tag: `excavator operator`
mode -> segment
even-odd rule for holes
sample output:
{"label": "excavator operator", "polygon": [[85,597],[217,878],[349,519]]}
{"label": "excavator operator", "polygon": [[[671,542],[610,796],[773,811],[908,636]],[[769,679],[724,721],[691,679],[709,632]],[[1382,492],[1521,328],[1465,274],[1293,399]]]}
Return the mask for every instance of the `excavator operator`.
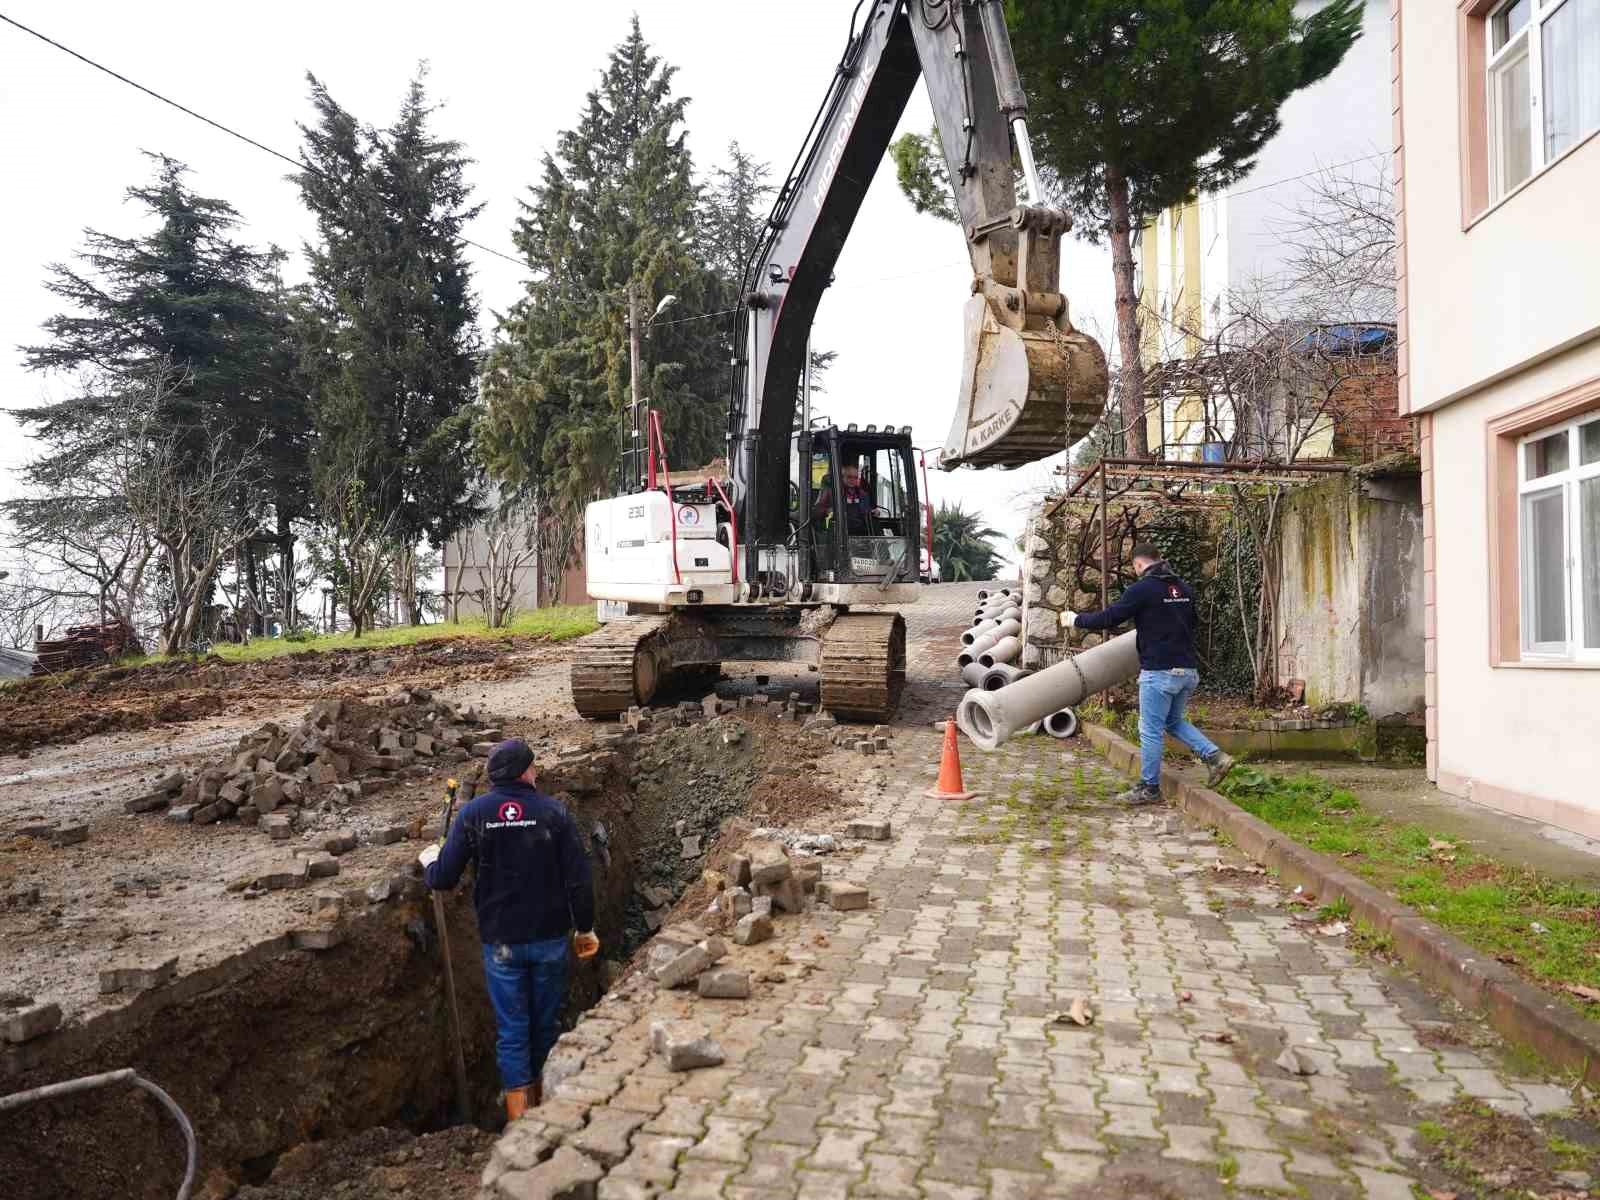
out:
{"label": "excavator operator", "polygon": [[[860,464],[852,462],[842,466],[843,502],[848,535],[865,537],[870,535],[869,520],[873,508],[870,494],[863,484]],[[833,493],[831,477],[824,477],[814,505],[814,517],[823,523],[832,511]]]}

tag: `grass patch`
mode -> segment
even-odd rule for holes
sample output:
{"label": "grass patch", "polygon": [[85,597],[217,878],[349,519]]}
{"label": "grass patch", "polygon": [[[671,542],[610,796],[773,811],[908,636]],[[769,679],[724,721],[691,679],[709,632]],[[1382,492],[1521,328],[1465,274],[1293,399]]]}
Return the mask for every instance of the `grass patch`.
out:
{"label": "grass patch", "polygon": [[[1548,878],[1531,869],[1507,864],[1432,833],[1425,826],[1397,821],[1364,809],[1355,795],[1311,774],[1284,777],[1241,765],[1218,789],[1241,807],[1314,850],[1342,860],[1347,867],[1478,948],[1521,971],[1532,980],[1552,987],[1587,1015],[1600,1016],[1600,1003],[1587,1002],[1561,989],[1568,983],[1600,988],[1600,892]],[[1357,922],[1356,937],[1379,940]]]}
{"label": "grass patch", "polygon": [[[260,638],[245,644],[217,643],[210,653],[227,662],[253,662],[292,654],[350,649],[381,649],[406,646],[442,638],[466,638],[495,639],[518,636],[556,642],[583,636],[599,627],[592,604],[531,610],[517,615],[507,627],[490,630],[482,619],[469,619],[459,622],[374,629],[358,638],[349,633],[319,635],[301,640]],[[129,665],[169,660],[178,656],[154,655],[124,660]]]}
{"label": "grass patch", "polygon": [[1217,1168],[1219,1179],[1229,1183],[1237,1177],[1239,1170],[1239,1162],[1233,1154],[1226,1154],[1219,1159]]}

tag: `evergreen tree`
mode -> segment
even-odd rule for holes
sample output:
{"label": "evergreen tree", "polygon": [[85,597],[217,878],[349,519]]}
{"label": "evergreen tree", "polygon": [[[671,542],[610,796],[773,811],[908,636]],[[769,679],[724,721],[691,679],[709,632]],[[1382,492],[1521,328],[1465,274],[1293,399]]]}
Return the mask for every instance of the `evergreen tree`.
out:
{"label": "evergreen tree", "polygon": [[726,164],[714,168],[700,202],[696,240],[701,261],[729,286],[729,302],[737,299],[750,258],[764,236],[773,187],[768,181],[770,167],[746,153],[736,141],[729,141]]}
{"label": "evergreen tree", "polygon": [[[303,306],[300,344],[303,368],[312,384],[318,441],[314,465],[317,491],[326,505],[358,481],[367,504],[394,523],[394,541],[407,561],[423,539],[436,548],[476,516],[478,499],[471,447],[477,350],[476,303],[463,251],[462,228],[476,213],[464,173],[468,161],[457,142],[438,139],[429,132],[430,107],[419,71],[392,126],[382,131],[361,124],[335,101],[319,80],[309,77],[316,123],[303,129],[308,170],[297,176],[305,201],[317,218],[319,244],[308,248],[312,279]],[[400,562],[397,583],[409,600],[413,566]]]}
{"label": "evergreen tree", "polygon": [[701,317],[728,306],[737,291],[724,274],[732,247],[712,265],[699,256],[709,251],[696,229],[702,210],[682,127],[687,100],[672,94],[673,69],[652,54],[635,17],[629,36],[612,51],[598,86],[589,93],[576,127],[562,133],[517,221],[514,238],[531,271],[525,294],[500,322],[485,381],[486,409],[480,432],[485,462],[506,488],[534,498],[544,521],[580,521],[583,504],[617,486],[621,427],[631,391],[627,307],[630,285],[645,319],[669,293],[678,299],[642,341],[641,391],[651,407],[660,410],[671,462],[679,469],[699,467],[719,452],[724,441],[728,359],[726,319]]}
{"label": "evergreen tree", "polygon": [[[129,188],[126,194],[158,222],[150,232],[128,237],[89,230],[77,266],[53,264],[47,288],[71,307],[43,323],[49,341],[22,349],[29,370],[94,376],[94,381],[63,401],[11,410],[51,450],[25,468],[24,479],[45,491],[69,475],[93,470],[94,443],[80,435],[104,417],[129,381],[141,391],[157,373],[181,380],[163,393],[161,422],[183,435],[193,456],[205,452],[200,443],[207,431],[219,432],[243,452],[271,433],[296,442],[305,436],[302,398],[296,394],[288,348],[288,327],[277,272],[283,256],[278,250],[259,251],[232,240],[241,217],[225,200],[198,195],[186,185],[187,166],[169,157],[152,154],[156,177],[147,185]],[[276,484],[264,494],[241,498],[241,503],[262,508],[276,501],[297,516],[305,482],[286,453],[276,464]]]}
{"label": "evergreen tree", "polygon": [[[1279,129],[1278,110],[1291,94],[1329,75],[1361,32],[1362,0],[1330,0],[1313,15],[1297,16],[1291,0],[1007,0],[1007,16],[1019,71],[1031,83],[1028,125],[1038,160],[1064,204],[1077,215],[1080,235],[1110,242],[1116,293],[1121,424],[1128,432],[1131,453],[1148,454],[1131,236],[1165,209],[1203,192],[1224,189],[1249,173],[1260,150]],[[949,212],[939,189],[947,185],[933,145],[912,135],[893,148],[901,184],[920,211]]]}
{"label": "evergreen tree", "polygon": [[[146,527],[106,482],[125,473],[139,446],[160,448],[164,469],[176,476],[230,478],[228,512],[216,516],[232,530],[275,527],[288,554],[290,524],[306,512],[308,418],[303,389],[295,375],[290,321],[278,273],[282,252],[256,250],[234,240],[241,217],[226,201],[197,194],[186,184],[187,166],[165,155],[151,155],[155,177],[126,193],[155,223],[141,235],[121,236],[90,230],[76,265],[54,265],[47,287],[70,308],[44,322],[49,341],[22,349],[30,370],[75,375],[77,384],[66,399],[11,411],[47,449],[20,472],[31,494],[5,505],[21,540],[37,547],[53,546],[70,571],[91,563],[102,601],[130,620],[142,600],[146,565],[173,530]],[[171,582],[174,565],[158,556],[157,576]],[[128,414],[139,412],[137,446],[131,438]],[[209,596],[210,575],[191,582]],[[244,554],[246,575],[254,561]]]}

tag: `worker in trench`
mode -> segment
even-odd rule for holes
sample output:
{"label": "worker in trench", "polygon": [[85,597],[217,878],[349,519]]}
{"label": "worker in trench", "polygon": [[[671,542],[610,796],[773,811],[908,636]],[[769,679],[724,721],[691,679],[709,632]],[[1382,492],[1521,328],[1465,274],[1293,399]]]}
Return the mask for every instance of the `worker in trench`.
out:
{"label": "worker in trench", "polygon": [[469,801],[460,811],[443,845],[431,845],[418,856],[429,889],[449,890],[458,883],[469,863],[475,866],[474,895],[488,991],[497,1022],[497,1059],[508,1121],[542,1102],[541,1073],[559,1033],[559,1014],[566,991],[570,953],[587,960],[598,952],[590,864],[573,819],[561,803],[537,789],[533,751],[523,739],[509,739],[493,747],[486,768],[493,788]]}
{"label": "worker in trench", "polygon": [[1199,677],[1195,640],[1198,618],[1192,590],[1162,559],[1157,548],[1145,542],[1133,547],[1132,557],[1137,579],[1109,608],[1091,613],[1062,612],[1061,623],[1065,628],[1109,631],[1131,620],[1135,626],[1140,667],[1139,680],[1141,775],[1139,783],[1115,798],[1126,805],[1143,805],[1161,802],[1160,777],[1165,738],[1170,734],[1190,749],[1208,766],[1207,786],[1215,787],[1236,763],[1185,717],[1186,707],[1198,687]]}

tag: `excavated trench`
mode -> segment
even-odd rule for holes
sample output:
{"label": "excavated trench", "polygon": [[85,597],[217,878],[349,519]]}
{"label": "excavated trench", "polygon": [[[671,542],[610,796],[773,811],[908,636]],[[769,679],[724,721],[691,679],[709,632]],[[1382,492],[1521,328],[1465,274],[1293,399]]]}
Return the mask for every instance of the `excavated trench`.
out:
{"label": "excavated trench", "polygon": [[[128,1066],[167,1089],[193,1122],[201,1150],[196,1196],[218,1197],[272,1181],[275,1168],[314,1145],[372,1137],[382,1127],[425,1133],[456,1124],[440,951],[431,901],[417,883],[402,898],[346,915],[344,941],[326,952],[260,946],[228,966],[148,992],[127,1006],[51,1035],[24,1070],[0,1085],[3,1094]],[[654,925],[642,896],[677,899],[700,875],[709,858],[683,856],[682,838],[701,837],[708,851],[730,819],[744,814],[787,823],[836,799],[795,767],[819,752],[789,725],[724,718],[744,734],[731,745],[698,724],[625,741],[568,749],[541,784],[567,799],[592,847],[602,959],[574,967],[566,1022],[596,1001]],[[183,1138],[169,1116],[144,1093],[117,1088],[37,1103],[12,1114],[0,1136],[0,1194],[25,1200],[118,1195],[136,1200],[166,1200],[176,1194],[184,1160]],[[492,1018],[483,985],[479,943],[468,888],[447,898],[448,937],[460,1001],[473,1124],[491,1130],[500,1124]],[[353,1184],[335,1194],[359,1198],[386,1192]],[[461,1142],[456,1155],[465,1168],[470,1148]]]}

